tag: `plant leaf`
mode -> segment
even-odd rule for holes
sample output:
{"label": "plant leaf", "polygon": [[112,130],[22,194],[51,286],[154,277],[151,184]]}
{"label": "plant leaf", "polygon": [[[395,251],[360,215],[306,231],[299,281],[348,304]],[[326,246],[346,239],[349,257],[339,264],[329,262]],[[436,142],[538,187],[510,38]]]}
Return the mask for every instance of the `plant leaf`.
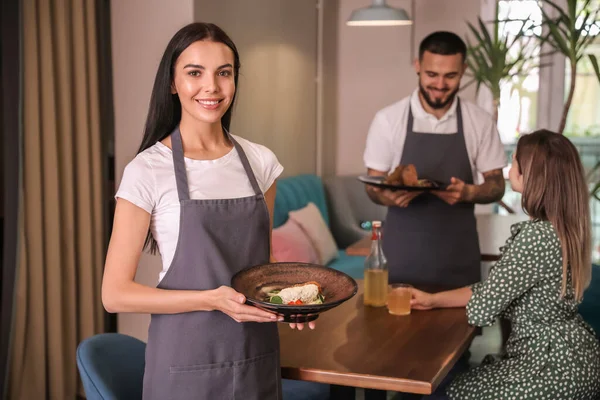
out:
{"label": "plant leaf", "polygon": [[572,52],[570,47],[567,43],[570,41],[566,33],[559,28],[559,24],[552,21],[553,20],[548,20],[546,24],[548,28],[548,43],[554,48],[570,59],[572,59]]}
{"label": "plant leaf", "polygon": [[[560,6],[555,3],[551,0],[545,0],[545,2],[555,9],[560,15],[563,18],[568,19],[569,17]],[[544,13],[543,8],[542,9],[542,13]]]}
{"label": "plant leaf", "polygon": [[594,71],[600,85],[600,67],[596,56],[592,54],[589,54],[589,58],[594,70]]}
{"label": "plant leaf", "polygon": [[478,20],[481,31],[485,38],[485,43],[493,44],[495,41],[493,41],[489,33],[487,28],[481,18],[478,18]]}

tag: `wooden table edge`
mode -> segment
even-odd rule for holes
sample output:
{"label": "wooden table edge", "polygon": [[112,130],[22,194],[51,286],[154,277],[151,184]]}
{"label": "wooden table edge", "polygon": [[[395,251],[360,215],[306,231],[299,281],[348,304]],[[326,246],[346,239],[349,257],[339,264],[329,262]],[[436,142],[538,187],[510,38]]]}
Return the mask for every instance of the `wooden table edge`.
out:
{"label": "wooden table edge", "polygon": [[306,381],[328,384],[363,388],[366,389],[387,390],[405,393],[410,393],[428,395],[433,393],[437,388],[444,378],[469,346],[476,333],[476,327],[471,326],[469,333],[465,338],[458,349],[445,362],[443,367],[434,378],[432,382],[428,382],[383,376],[369,375],[354,373],[340,372],[298,367],[281,367],[282,378],[287,379]]}
{"label": "wooden table edge", "polygon": [[314,382],[333,385],[337,385],[370,389],[396,391],[400,392],[422,394],[426,395],[432,393],[432,385],[426,382],[388,377],[371,375],[366,375],[355,373],[343,373],[323,370],[288,367],[282,367],[282,378],[289,379]]}
{"label": "wooden table edge", "polygon": [[[345,254],[349,256],[358,256],[365,257],[369,255],[370,249],[370,244],[368,247],[361,244],[365,240],[367,236],[357,241],[349,246],[345,250]],[[481,253],[481,261],[486,262],[494,262],[500,260],[500,254],[493,254]]]}
{"label": "wooden table edge", "polygon": [[469,333],[457,351],[453,353],[453,355],[448,358],[442,368],[435,377],[431,385],[432,394],[436,390],[441,382],[445,378],[452,368],[464,353],[470,346],[476,334],[478,328],[470,325],[469,328]]}

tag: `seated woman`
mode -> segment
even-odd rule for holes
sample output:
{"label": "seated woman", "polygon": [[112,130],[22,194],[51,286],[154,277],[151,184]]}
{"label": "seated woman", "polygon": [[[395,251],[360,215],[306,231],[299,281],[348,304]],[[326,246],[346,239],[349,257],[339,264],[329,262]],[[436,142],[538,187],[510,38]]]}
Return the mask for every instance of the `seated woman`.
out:
{"label": "seated woman", "polygon": [[419,309],[466,306],[469,323],[478,326],[492,325],[499,316],[509,319],[512,324],[512,330],[506,345],[506,353],[497,362],[487,357],[481,365],[458,377],[447,389],[448,398],[465,400],[542,399],[594,399],[600,394],[600,347],[592,329],[583,321],[577,309],[591,276],[591,243],[589,199],[582,165],[576,149],[568,139],[561,135],[543,130],[520,137],[509,175],[511,185],[514,190],[522,193],[522,205],[531,220],[513,225],[511,236],[502,250],[502,257],[492,268],[486,281],[464,288],[433,294],[413,290],[412,308]]}

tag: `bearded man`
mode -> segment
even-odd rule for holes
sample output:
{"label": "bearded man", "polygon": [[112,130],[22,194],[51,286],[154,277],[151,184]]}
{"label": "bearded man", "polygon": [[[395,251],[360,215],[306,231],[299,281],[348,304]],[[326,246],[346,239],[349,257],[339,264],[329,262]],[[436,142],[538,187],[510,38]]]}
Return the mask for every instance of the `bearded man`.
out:
{"label": "bearded man", "polygon": [[367,192],[372,201],[389,207],[383,227],[383,250],[388,260],[390,284],[397,282],[450,288],[458,288],[478,282],[481,278],[480,268],[481,260],[474,210],[474,203],[486,204],[501,200],[506,186],[502,171],[507,161],[495,122],[487,112],[457,95],[465,69],[466,45],[455,33],[439,31],[429,35],[421,42],[415,68],[418,78],[418,88],[409,96],[379,111],[372,120],[363,159],[369,175],[387,175],[400,166],[415,165],[419,179],[427,179],[443,183],[443,191],[392,191],[366,186]]}

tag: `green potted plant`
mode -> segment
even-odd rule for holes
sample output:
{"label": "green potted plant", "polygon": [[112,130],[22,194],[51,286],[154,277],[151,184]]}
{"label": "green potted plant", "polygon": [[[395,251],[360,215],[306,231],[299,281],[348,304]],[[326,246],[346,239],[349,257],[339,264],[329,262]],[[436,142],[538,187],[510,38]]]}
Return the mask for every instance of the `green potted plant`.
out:
{"label": "green potted plant", "polygon": [[[600,15],[598,8],[594,8],[595,2],[591,0],[566,0],[566,9],[561,8],[554,0],[544,0],[559,15],[554,18],[550,17],[546,11],[542,10],[544,24],[547,28],[547,33],[539,37],[548,43],[552,48],[565,56],[570,66],[570,84],[567,97],[564,106],[558,131],[561,135],[564,131],[576,86],[577,67],[579,62],[587,55],[600,85],[600,70],[596,56],[592,54],[587,54],[586,50],[596,37],[590,31],[597,22]],[[600,200],[600,179],[599,175],[600,161],[587,174],[588,182],[592,182],[593,186],[590,193],[595,199]]]}
{"label": "green potted plant", "polygon": [[[498,15],[498,3],[496,3],[496,16],[489,29],[480,17],[476,25],[467,23],[474,40],[467,38],[467,55],[466,62],[469,69],[468,73],[472,78],[465,87],[475,83],[477,93],[482,85],[488,87],[492,94],[494,118],[497,122],[499,105],[502,85],[517,75],[523,74],[535,66],[532,62],[534,55],[535,47],[529,43],[536,38],[532,30],[535,25],[529,18],[521,19],[499,20]],[[510,23],[518,25],[513,35],[501,35],[500,30],[502,23]]]}
{"label": "green potted plant", "polygon": [[[577,64],[586,54],[586,49],[596,37],[589,32],[598,19],[600,9],[592,7],[596,3],[592,0],[566,0],[566,10],[551,0],[543,0],[546,4],[556,11],[558,17],[551,17],[542,6],[542,15],[547,32],[537,37],[547,43],[556,51],[564,55],[570,66],[570,84],[564,105],[558,132],[563,134],[576,85]],[[600,82],[600,70],[595,56],[589,55],[591,61]]]}
{"label": "green potted plant", "polygon": [[[532,41],[537,39],[532,31],[536,24],[530,19],[513,19],[499,20],[499,4],[496,2],[495,19],[487,24],[479,17],[476,25],[467,23],[473,39],[467,37],[467,56],[466,61],[468,68],[467,74],[472,78],[463,88],[463,89],[475,83],[477,93],[482,85],[488,88],[492,95],[494,121],[498,122],[498,112],[502,86],[508,82],[512,81],[515,76],[524,75],[537,65],[533,64],[535,48]],[[500,30],[504,23],[512,23],[516,29],[512,29],[512,35],[502,35]],[[498,204],[512,214],[516,212],[501,200]]]}

